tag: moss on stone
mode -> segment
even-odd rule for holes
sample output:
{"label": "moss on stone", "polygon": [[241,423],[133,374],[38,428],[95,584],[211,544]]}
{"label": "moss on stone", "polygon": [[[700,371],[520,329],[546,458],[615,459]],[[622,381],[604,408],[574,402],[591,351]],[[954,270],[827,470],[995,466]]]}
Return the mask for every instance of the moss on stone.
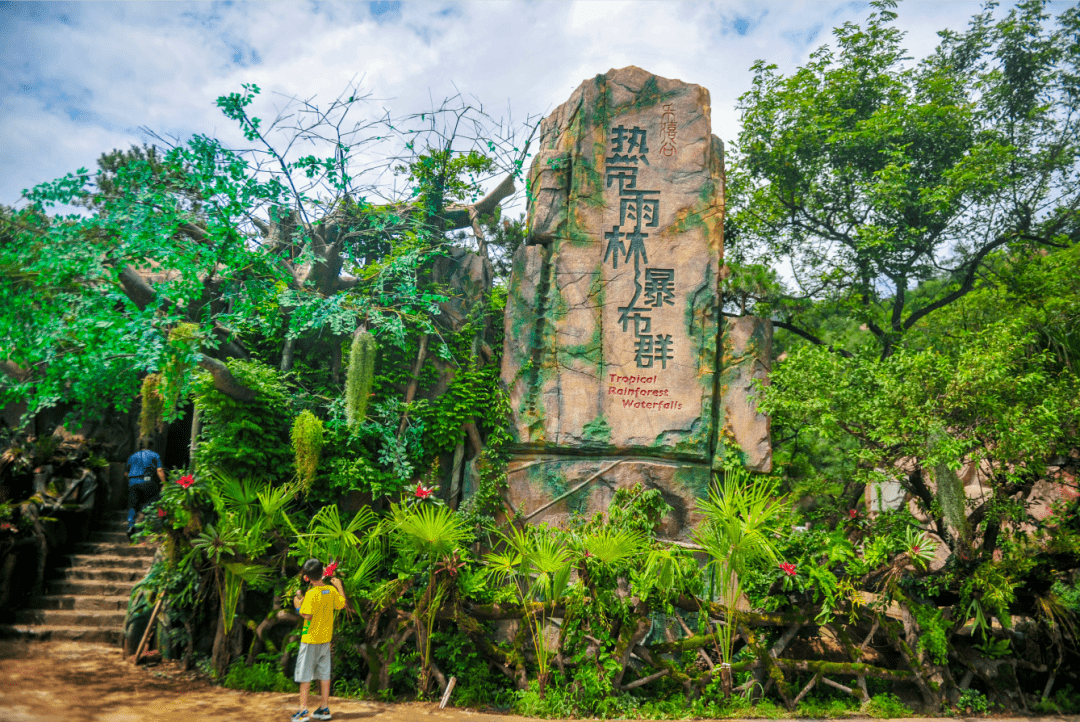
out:
{"label": "moss on stone", "polygon": [[584,439],[588,442],[590,446],[594,445],[602,447],[610,445],[612,428],[603,414],[601,414],[584,425],[582,430]]}

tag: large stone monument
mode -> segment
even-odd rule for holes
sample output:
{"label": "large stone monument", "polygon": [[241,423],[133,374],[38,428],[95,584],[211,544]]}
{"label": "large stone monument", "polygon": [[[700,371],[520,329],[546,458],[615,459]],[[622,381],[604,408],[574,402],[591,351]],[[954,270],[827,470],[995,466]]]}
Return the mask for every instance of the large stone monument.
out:
{"label": "large stone monument", "polygon": [[694,523],[694,501],[706,494],[713,468],[721,462],[724,437],[741,449],[748,466],[766,471],[769,466],[767,420],[746,404],[763,358],[767,370],[770,330],[767,323],[742,324],[722,348],[733,364],[727,374],[718,373],[718,349],[721,345],[718,286],[723,246],[724,188],[723,145],[711,132],[709,94],[705,89],[628,66],[585,82],[540,125],[540,146],[529,176],[529,239],[515,257],[505,320],[506,342],[502,371],[515,415],[516,447],[508,478],[511,503],[531,521],[556,521],[573,511],[586,513],[606,507],[615,488],[640,483],[660,489],[674,510],[665,532],[678,536]]}

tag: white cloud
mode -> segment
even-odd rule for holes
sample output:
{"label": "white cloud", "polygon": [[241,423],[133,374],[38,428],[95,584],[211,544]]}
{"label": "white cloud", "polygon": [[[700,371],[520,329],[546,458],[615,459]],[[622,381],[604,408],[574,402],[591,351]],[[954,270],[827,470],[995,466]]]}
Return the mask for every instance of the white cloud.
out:
{"label": "white cloud", "polygon": [[[479,99],[498,116],[509,106],[516,118],[545,113],[564,101],[580,82],[610,68],[634,64],[658,74],[704,85],[712,95],[714,132],[730,141],[738,132],[737,97],[750,87],[750,63],[762,57],[788,72],[804,61],[814,47],[831,40],[831,28],[845,21],[863,21],[870,10],[866,3],[741,1],[713,3],[595,2],[558,3],[522,2],[363,4],[242,3],[222,5],[164,3],[8,4],[0,5],[0,112],[0,203],[15,204],[22,189],[93,164],[100,153],[146,140],[140,126],[185,138],[197,132],[243,143],[233,124],[214,107],[214,99],[252,81],[263,88],[259,111],[269,117],[283,96],[315,97],[327,104],[356,77],[395,114],[422,110],[457,90]],[[934,48],[938,29],[961,29],[980,5],[976,2],[909,2],[901,4],[899,26],[908,31],[907,44],[917,58]]]}

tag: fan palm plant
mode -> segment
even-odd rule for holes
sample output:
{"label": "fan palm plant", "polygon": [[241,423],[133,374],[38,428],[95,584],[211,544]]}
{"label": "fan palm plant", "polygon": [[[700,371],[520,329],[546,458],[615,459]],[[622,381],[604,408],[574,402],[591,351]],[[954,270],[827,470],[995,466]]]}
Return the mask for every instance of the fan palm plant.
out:
{"label": "fan palm plant", "polygon": [[424,558],[428,573],[428,584],[416,608],[415,615],[418,643],[422,657],[419,685],[421,693],[425,692],[430,682],[432,653],[431,640],[435,617],[448,592],[446,586],[438,584],[436,578],[438,563],[459,552],[461,547],[469,540],[470,534],[459,515],[448,507],[422,503],[411,506],[392,504],[388,522],[391,542],[401,555],[413,559]]}
{"label": "fan palm plant", "polygon": [[713,596],[725,611],[725,622],[718,627],[719,646],[722,659],[722,683],[726,694],[730,694],[730,663],[734,653],[735,632],[738,624],[738,603],[742,593],[742,581],[747,572],[756,567],[778,564],[779,560],[776,543],[783,519],[789,508],[788,498],[777,495],[776,482],[769,477],[752,477],[745,469],[727,471],[706,500],[699,500],[698,507],[705,519],[693,533],[693,538],[709,555],[708,569],[712,585]]}
{"label": "fan palm plant", "polygon": [[547,605],[557,601],[564,595],[569,583],[573,561],[572,550],[553,534],[530,527],[523,529],[512,527],[508,533],[499,533],[504,546],[503,551],[489,553],[485,559],[488,564],[488,575],[498,584],[510,583],[515,590],[525,612],[524,620],[528,627],[536,655],[541,696],[543,696],[549,674],[552,652],[545,643],[545,633],[548,620]]}

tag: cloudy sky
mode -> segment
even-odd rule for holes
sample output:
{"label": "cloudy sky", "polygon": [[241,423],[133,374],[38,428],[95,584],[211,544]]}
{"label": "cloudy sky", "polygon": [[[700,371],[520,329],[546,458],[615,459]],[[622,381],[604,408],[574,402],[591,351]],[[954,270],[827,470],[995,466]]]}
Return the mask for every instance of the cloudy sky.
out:
{"label": "cloudy sky", "polygon": [[[356,79],[376,100],[367,107],[374,115],[385,109],[394,115],[424,110],[435,100],[460,92],[504,116],[508,107],[516,119],[543,115],[562,102],[585,79],[614,68],[635,64],[656,74],[704,85],[712,94],[714,132],[728,142],[738,135],[737,98],[751,86],[750,64],[762,58],[790,72],[817,47],[831,41],[831,29],[847,21],[862,22],[871,10],[866,2],[729,1],[685,4],[670,2],[425,2],[91,3],[0,3],[0,204],[16,205],[23,190],[81,167],[92,168],[100,153],[149,140],[142,128],[184,139],[196,132],[239,144],[234,126],[215,107],[215,98],[253,82],[264,90],[256,111],[272,118],[274,102],[296,95],[330,101]],[[898,25],[907,32],[907,48],[917,58],[933,49],[941,28],[963,29],[979,2],[910,0],[900,5]]]}

